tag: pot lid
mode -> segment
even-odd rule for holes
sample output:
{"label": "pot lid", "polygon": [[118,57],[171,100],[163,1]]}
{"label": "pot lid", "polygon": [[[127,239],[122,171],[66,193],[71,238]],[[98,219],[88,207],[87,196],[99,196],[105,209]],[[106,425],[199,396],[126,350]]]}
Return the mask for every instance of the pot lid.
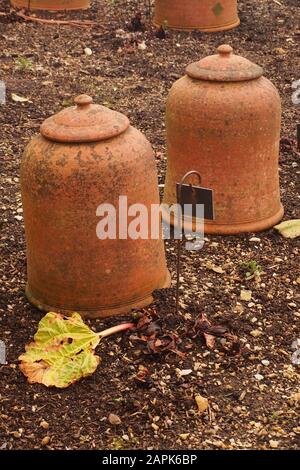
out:
{"label": "pot lid", "polygon": [[65,109],[45,120],[40,129],[41,134],[46,138],[54,141],[61,142],[77,143],[82,142],[94,142],[99,141],[117,136],[125,131],[130,125],[128,118],[119,112],[113,111],[101,105],[93,104],[93,100],[90,96],[82,94],[76,97],[74,101],[75,105]]}
{"label": "pot lid", "polygon": [[194,79],[222,82],[236,82],[250,80],[258,78],[263,75],[263,69],[259,66],[240,56],[233,54],[233,50],[231,46],[227,45],[222,45],[217,48],[218,54],[209,56],[197,62],[191,64],[187,67],[186,72],[188,76]]}

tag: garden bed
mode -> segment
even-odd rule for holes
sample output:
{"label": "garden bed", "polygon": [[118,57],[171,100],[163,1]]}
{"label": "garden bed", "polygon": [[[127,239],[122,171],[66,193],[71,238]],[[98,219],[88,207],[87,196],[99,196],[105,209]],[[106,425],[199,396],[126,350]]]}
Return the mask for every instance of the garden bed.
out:
{"label": "garden bed", "polygon": [[[211,34],[167,32],[166,39],[158,39],[149,25],[147,2],[130,0],[97,0],[90,10],[70,13],[34,13],[44,18],[92,20],[99,24],[94,27],[47,25],[24,21],[14,15],[0,16],[0,77],[7,85],[7,103],[0,107],[0,144],[2,201],[0,339],[6,343],[8,364],[0,366],[0,449],[271,449],[298,449],[300,440],[299,413],[299,366],[292,364],[292,343],[300,337],[300,262],[300,239],[286,240],[272,230],[259,234],[209,238],[200,252],[184,252],[181,277],[180,314],[174,315],[175,288],[157,293],[150,311],[155,311],[162,331],[178,334],[182,342],[177,347],[186,354],[184,358],[169,351],[155,355],[146,355],[129,333],[102,342],[98,349],[102,361],[95,374],[64,390],[48,389],[38,385],[29,385],[19,369],[17,359],[33,336],[42,314],[28,303],[24,295],[26,276],[25,245],[19,182],[19,162],[24,147],[46,117],[71,104],[74,97],[81,93],[88,93],[98,102],[127,114],[132,124],[144,132],[154,146],[159,173],[159,183],[163,185],[166,167],[164,116],[166,97],[172,83],[182,75],[187,64],[214,52],[219,44],[230,43],[238,53],[263,66],[267,77],[277,86],[283,102],[283,117],[280,162],[280,178],[286,219],[300,217],[300,156],[296,146],[296,123],[300,122],[299,107],[292,104],[292,82],[299,79],[300,8],[297,0],[239,0],[240,27],[230,31]],[[219,343],[210,351],[200,339],[190,340],[185,327],[203,313],[215,324],[225,325],[241,340],[242,354],[228,356]],[[126,25],[138,11],[142,11],[146,30],[134,36],[140,42],[145,41],[146,49],[130,42]],[[254,260],[264,269],[259,281],[246,280],[241,264]],[[170,240],[166,244],[168,264],[175,280],[176,244]],[[209,398],[209,410],[202,414],[197,413],[196,394]],[[89,326],[99,331],[119,321],[111,320],[88,321]],[[239,296],[242,289],[252,290],[252,301],[242,301]],[[30,99],[23,103],[12,101],[11,93]],[[8,12],[7,1],[0,0],[0,12]],[[119,417],[118,424],[111,424],[111,413]],[[141,381],[139,373],[147,368],[146,379]],[[84,48],[90,48],[93,55],[87,55]],[[123,320],[132,320],[128,314]]]}

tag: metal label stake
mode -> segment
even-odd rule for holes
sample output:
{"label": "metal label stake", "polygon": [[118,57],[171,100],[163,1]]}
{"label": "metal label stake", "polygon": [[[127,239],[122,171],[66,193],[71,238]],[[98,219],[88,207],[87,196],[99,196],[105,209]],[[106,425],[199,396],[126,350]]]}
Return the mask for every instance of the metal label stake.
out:
{"label": "metal label stake", "polygon": [[[181,215],[183,224],[184,222],[184,205],[192,205],[192,217],[196,217],[197,212],[196,209],[197,204],[200,204],[204,206],[204,218],[210,220],[214,220],[214,215],[213,192],[211,189],[204,188],[190,184],[185,184],[185,182],[189,177],[193,175],[197,177],[200,185],[202,180],[200,173],[194,170],[192,170],[185,174],[181,180],[181,182],[176,184],[177,192],[177,201],[181,206],[183,210]],[[180,277],[181,259],[182,243],[183,233],[182,237],[177,240],[177,267],[176,290],[176,315],[179,311],[179,295]]]}

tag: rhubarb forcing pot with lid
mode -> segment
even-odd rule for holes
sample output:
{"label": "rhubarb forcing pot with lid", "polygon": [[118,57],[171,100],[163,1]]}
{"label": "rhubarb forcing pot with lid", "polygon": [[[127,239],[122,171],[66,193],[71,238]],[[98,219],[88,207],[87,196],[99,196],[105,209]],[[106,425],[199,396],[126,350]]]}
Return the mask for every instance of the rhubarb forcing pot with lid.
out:
{"label": "rhubarb forcing pot with lid", "polygon": [[[281,103],[277,90],[269,80],[263,77],[263,69],[243,57],[234,54],[230,45],[223,45],[218,48],[217,54],[205,58],[188,66],[184,77],[175,82],[169,94],[167,103],[166,120],[168,156],[167,176],[165,184],[164,203],[170,205],[176,202],[176,185],[188,171],[195,170],[201,174],[201,186],[212,189],[214,193],[215,221],[205,220],[205,232],[213,234],[231,234],[264,230],[276,224],[283,217],[283,209],[280,198],[278,162],[281,120]],[[195,229],[195,219],[190,218],[186,223],[188,229]],[[170,215],[167,208],[163,217],[168,219]],[[173,223],[177,226],[178,221],[173,219]]]}
{"label": "rhubarb forcing pot with lid", "polygon": [[152,204],[159,204],[159,199],[156,168],[151,145],[141,133],[131,126],[126,116],[93,103],[89,96],[81,95],[75,99],[76,105],[66,109],[47,119],[41,126],[41,133],[32,139],[25,150],[21,164],[21,183],[27,250],[27,263],[28,279],[26,294],[31,303],[43,310],[65,313],[76,312],[89,317],[101,317],[125,313],[134,308],[143,307],[152,301],[152,291],[169,285],[169,273],[166,266],[164,246],[159,228],[157,238],[135,236],[139,228],[133,227],[134,238],[128,234],[127,228],[136,218],[136,204],[141,204],[150,213]]}
{"label": "rhubarb forcing pot with lid", "polygon": [[29,10],[46,10],[50,11],[65,10],[69,10],[86,9],[90,7],[90,0],[10,0],[13,7],[21,8],[25,8]]}
{"label": "rhubarb forcing pot with lid", "polygon": [[155,25],[177,30],[198,30],[206,32],[211,32],[231,29],[239,25],[240,22],[237,11],[237,0],[155,0],[155,12],[154,21]]}

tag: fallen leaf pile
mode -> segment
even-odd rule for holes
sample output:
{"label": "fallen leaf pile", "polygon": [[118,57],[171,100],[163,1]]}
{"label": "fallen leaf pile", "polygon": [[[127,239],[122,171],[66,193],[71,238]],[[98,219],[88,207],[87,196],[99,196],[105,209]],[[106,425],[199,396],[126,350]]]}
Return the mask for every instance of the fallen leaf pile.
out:
{"label": "fallen leaf pile", "polygon": [[[214,349],[217,337],[221,347],[227,354],[236,355],[241,353],[241,345],[239,339],[229,331],[227,327],[220,325],[213,325],[203,313],[194,323],[190,323],[185,327],[185,331],[182,336],[172,331],[164,331],[160,324],[161,322],[157,314],[154,310],[144,312],[138,322],[134,333],[130,336],[130,340],[138,345],[141,351],[146,355],[155,354],[155,355],[170,352],[172,352],[183,358],[187,355],[177,348],[183,343],[183,337],[191,339],[202,338],[209,349]],[[184,349],[193,349],[192,343],[188,343],[184,345]]]}
{"label": "fallen leaf pile", "polygon": [[138,343],[140,348],[144,354],[159,354],[167,352],[173,352],[181,357],[185,357],[184,353],[178,350],[178,346],[181,342],[180,336],[173,332],[164,332],[159,324],[156,312],[153,310],[145,313],[138,321],[135,334],[130,336],[130,340]]}
{"label": "fallen leaf pile", "polygon": [[187,334],[190,338],[195,339],[201,337],[203,338],[208,348],[212,349],[215,347],[216,337],[221,339],[220,343],[223,349],[229,354],[235,355],[241,353],[241,345],[237,337],[230,332],[227,327],[220,325],[213,325],[207,318],[203,313],[194,323],[193,325],[188,327]]}

